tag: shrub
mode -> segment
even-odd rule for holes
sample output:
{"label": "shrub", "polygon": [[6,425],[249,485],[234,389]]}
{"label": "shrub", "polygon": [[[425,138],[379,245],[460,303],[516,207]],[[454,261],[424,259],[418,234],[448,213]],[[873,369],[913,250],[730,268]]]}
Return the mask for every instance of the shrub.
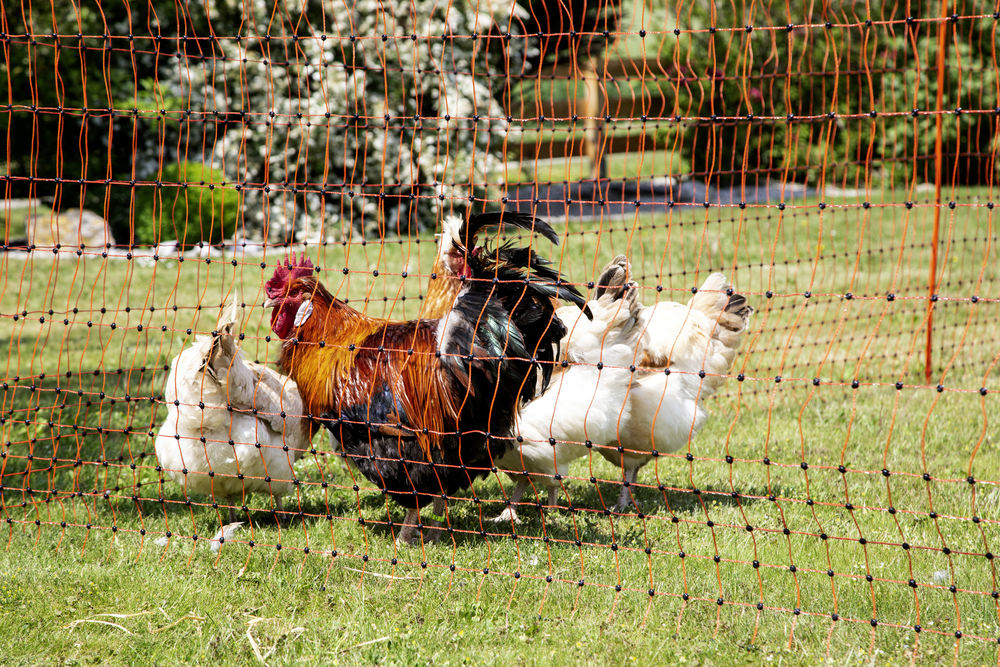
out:
{"label": "shrub", "polygon": [[[31,32],[30,40],[13,45],[0,69],[10,89],[8,112],[0,116],[0,132],[6,139],[9,175],[16,177],[7,183],[9,197],[54,197],[60,210],[82,206],[106,217],[118,242],[129,242],[130,180],[147,180],[154,174],[162,147],[179,135],[175,128],[162,135],[165,121],[157,113],[129,114],[136,105],[142,110],[177,109],[177,103],[150,95],[165,55],[158,50],[145,47],[130,49],[112,48],[113,38],[134,34],[136,44],[148,44],[153,35],[163,35],[167,45],[171,34],[208,32],[208,20],[198,3],[187,3],[184,13],[156,11],[152,3],[138,5],[120,2],[56,2],[43,6],[38,3],[16,6],[6,3],[0,6],[0,17],[11,32]],[[76,187],[67,184],[78,178],[89,183]],[[99,99],[100,113],[87,113]],[[42,111],[59,108],[59,114]],[[117,113],[107,113],[106,106],[112,107]]]}
{"label": "shrub", "polygon": [[[936,55],[939,23],[915,21],[893,26],[905,16],[902,5],[872,1],[860,12],[859,7],[777,3],[764,6],[751,18],[754,25],[789,29],[709,32],[709,26],[731,27],[743,24],[743,18],[732,16],[723,0],[712,3],[696,3],[677,20],[678,27],[703,31],[683,34],[668,48],[679,55],[667,95],[674,104],[674,115],[701,119],[669,126],[665,138],[676,138],[696,177],[725,183],[766,177],[817,183],[821,175],[828,181],[856,185],[871,175],[891,182],[934,179],[935,114],[937,83]],[[995,120],[982,114],[957,112],[953,110],[993,110],[997,104],[992,18],[963,22],[961,30],[948,28],[942,108],[942,147],[945,180],[969,184],[987,183],[995,160],[990,141],[995,137]],[[917,18],[935,16],[940,9],[933,2],[908,2],[905,10]],[[866,27],[868,16],[884,24]],[[914,107],[924,113],[911,118]]]}
{"label": "shrub", "polygon": [[148,186],[136,189],[135,220],[135,243],[140,244],[153,244],[177,240],[187,248],[200,242],[216,244],[234,235],[240,218],[240,194],[230,187],[222,187],[226,180],[223,171],[194,162],[183,162],[164,166],[159,180],[164,187]]}
{"label": "shrub", "polygon": [[[991,142],[996,135],[997,79],[994,69],[993,34],[996,22],[992,18],[969,21],[960,33],[948,32],[943,86],[941,123],[943,181],[964,184],[981,184],[988,181],[996,158]],[[933,180],[937,114],[926,112],[935,110],[937,90],[937,25],[914,30],[912,39],[903,34],[895,35],[886,45],[889,61],[894,65],[880,79],[880,93],[886,109],[902,114],[887,121],[879,134],[877,148],[884,158],[891,158],[895,167],[892,181],[910,180],[915,173],[918,180]],[[919,68],[913,61],[914,51],[923,65]],[[911,117],[913,108],[925,112]]]}

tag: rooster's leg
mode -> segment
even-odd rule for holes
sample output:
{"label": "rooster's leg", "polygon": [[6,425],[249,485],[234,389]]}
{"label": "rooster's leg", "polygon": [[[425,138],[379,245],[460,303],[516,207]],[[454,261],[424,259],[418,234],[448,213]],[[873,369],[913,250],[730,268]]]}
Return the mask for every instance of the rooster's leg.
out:
{"label": "rooster's leg", "polygon": [[548,491],[548,504],[547,502],[549,508],[556,508],[558,505],[558,498],[559,488],[555,487],[550,487]]}
{"label": "rooster's leg", "polygon": [[490,520],[495,523],[501,523],[512,522],[519,525],[522,522],[518,519],[516,506],[520,501],[529,485],[529,481],[527,477],[522,477],[517,482],[508,499],[508,506],[496,517]]}
{"label": "rooster's leg", "polygon": [[352,470],[354,462],[343,450],[339,442],[331,430],[329,433],[329,444],[331,452],[337,455],[344,470],[350,475],[357,470]]}
{"label": "rooster's leg", "polygon": [[430,530],[427,541],[431,543],[435,543],[439,542],[443,531],[443,526],[446,508],[446,500],[437,496],[433,501],[432,506],[432,511],[436,518],[430,520],[424,523]]}
{"label": "rooster's leg", "polygon": [[403,521],[403,525],[398,534],[396,540],[397,545],[402,546],[415,546],[419,544],[419,536],[417,532],[416,525],[420,521],[419,512],[419,508],[408,509]]}
{"label": "rooster's leg", "polygon": [[638,473],[638,467],[626,467],[624,471],[624,479],[618,501],[612,510],[617,513],[624,513],[631,503],[636,506],[631,491],[631,486],[635,483]]}
{"label": "rooster's leg", "polygon": [[228,509],[229,523],[235,523],[236,521],[235,507],[231,504]]}
{"label": "rooster's leg", "polygon": [[280,496],[274,496],[275,507],[273,511],[277,523],[281,524],[283,517],[283,498]]}

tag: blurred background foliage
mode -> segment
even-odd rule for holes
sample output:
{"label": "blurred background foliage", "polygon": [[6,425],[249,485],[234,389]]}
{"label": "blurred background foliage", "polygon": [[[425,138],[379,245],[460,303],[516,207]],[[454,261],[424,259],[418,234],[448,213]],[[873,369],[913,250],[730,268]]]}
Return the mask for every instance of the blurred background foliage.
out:
{"label": "blurred background foliage", "polygon": [[[867,179],[895,184],[933,179],[937,74],[938,33],[940,4],[923,0],[908,2],[753,3],[738,17],[726,0],[692,3],[551,1],[525,3],[416,1],[392,16],[375,0],[359,0],[345,9],[311,0],[292,7],[272,0],[184,2],[168,8],[88,1],[3,6],[1,72],[10,102],[0,121],[8,140],[7,197],[49,197],[57,210],[82,205],[107,217],[118,242],[144,244],[178,239],[187,245],[241,237],[300,241],[335,234],[394,235],[434,228],[444,213],[494,196],[505,180],[525,178],[517,163],[533,159],[531,137],[572,141],[587,130],[571,117],[542,118],[545,106],[581,95],[579,84],[554,72],[590,66],[602,74],[601,136],[644,137],[677,157],[656,173],[615,170],[616,178],[687,177],[718,184],[767,179],[858,188]],[[947,50],[942,105],[943,168],[955,184],[984,184],[992,178],[998,106],[994,7],[984,2],[963,2],[954,10],[981,19],[944,22]],[[627,61],[624,75],[607,68]],[[517,155],[507,140],[521,140]]]}

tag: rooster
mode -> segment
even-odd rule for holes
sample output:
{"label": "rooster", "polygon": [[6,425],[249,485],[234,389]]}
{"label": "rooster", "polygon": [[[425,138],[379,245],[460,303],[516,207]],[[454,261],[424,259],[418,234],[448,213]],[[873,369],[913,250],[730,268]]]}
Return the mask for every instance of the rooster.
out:
{"label": "rooster", "polygon": [[[701,403],[722,385],[735,359],[748,327],[752,309],[744,296],[735,293],[723,274],[713,272],[687,303],[661,302],[641,309],[638,315],[643,331],[641,367],[630,389],[628,419],[622,419],[615,448],[601,448],[597,451],[622,470],[623,478],[621,491],[614,510],[623,513],[632,501],[631,486],[636,482],[639,469],[660,453],[678,451],[697,433],[708,416]],[[619,256],[602,276],[595,292],[601,299],[629,290],[630,267],[625,256]]]}
{"label": "rooster", "polygon": [[[173,359],[164,390],[168,413],[155,439],[155,450],[160,468],[188,494],[202,494],[232,504],[254,491],[274,496],[276,510],[281,511],[281,498],[294,488],[293,462],[310,446],[310,425],[303,415],[302,402],[295,382],[262,365],[245,360],[234,339],[233,332],[238,320],[238,304],[234,294],[222,312],[212,336],[197,336],[194,342]],[[235,522],[234,507],[229,507],[230,522]]]}
{"label": "rooster", "polygon": [[[283,342],[279,367],[297,381],[307,412],[316,416],[335,434],[344,455],[352,459],[363,475],[408,510],[397,542],[415,545],[422,537],[419,509],[434,499],[434,528],[442,522],[443,499],[471,485],[475,479],[486,474],[508,448],[516,409],[547,384],[565,328],[553,315],[553,297],[584,305],[584,298],[532,251],[507,244],[493,250],[462,251],[468,274],[451,308],[441,318],[398,322],[369,318],[333,296],[313,275],[313,265],[307,258],[285,260],[266,284],[272,330]],[[546,230],[545,222],[531,220],[536,229]]]}
{"label": "rooster", "polygon": [[[497,465],[517,481],[505,509],[494,522],[518,521],[516,507],[532,482],[548,487],[548,506],[556,505],[556,495],[572,461],[587,454],[590,449],[588,445],[616,442],[620,423],[629,421],[631,408],[629,393],[637,355],[641,355],[642,326],[638,316],[637,289],[608,293],[588,304],[593,319],[572,317],[567,324],[570,328],[563,342],[568,368],[556,375],[544,393],[521,408],[517,416],[516,438],[518,445],[499,460]],[[571,312],[582,315],[579,308],[568,306],[560,310],[568,320]]]}

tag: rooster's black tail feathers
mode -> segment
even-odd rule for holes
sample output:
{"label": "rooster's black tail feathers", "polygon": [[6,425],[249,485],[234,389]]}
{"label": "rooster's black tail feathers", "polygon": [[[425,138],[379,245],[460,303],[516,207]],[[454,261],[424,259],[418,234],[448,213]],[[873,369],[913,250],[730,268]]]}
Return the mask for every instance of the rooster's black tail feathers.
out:
{"label": "rooster's black tail feathers", "polygon": [[[480,246],[469,251],[468,262],[472,275],[458,296],[441,339],[443,353],[464,355],[467,361],[463,374],[468,377],[482,373],[496,382],[497,390],[503,392],[512,386],[521,400],[529,400],[547,385],[559,355],[559,342],[567,331],[554,312],[560,298],[584,308],[587,302],[576,288],[563,280],[559,273],[529,248],[517,247],[508,242],[495,249]],[[503,220],[538,231],[551,229],[541,221],[530,217],[503,213]],[[500,214],[482,214],[475,218],[491,220]],[[485,358],[477,358],[477,351],[482,352]],[[543,382],[537,382],[539,371]]]}
{"label": "rooster's black tail feathers", "polygon": [[469,249],[473,247],[475,238],[481,230],[487,227],[504,224],[535,232],[547,239],[554,244],[559,245],[559,236],[552,227],[542,220],[529,215],[514,212],[504,211],[473,214],[465,222],[459,232],[460,241]]}

